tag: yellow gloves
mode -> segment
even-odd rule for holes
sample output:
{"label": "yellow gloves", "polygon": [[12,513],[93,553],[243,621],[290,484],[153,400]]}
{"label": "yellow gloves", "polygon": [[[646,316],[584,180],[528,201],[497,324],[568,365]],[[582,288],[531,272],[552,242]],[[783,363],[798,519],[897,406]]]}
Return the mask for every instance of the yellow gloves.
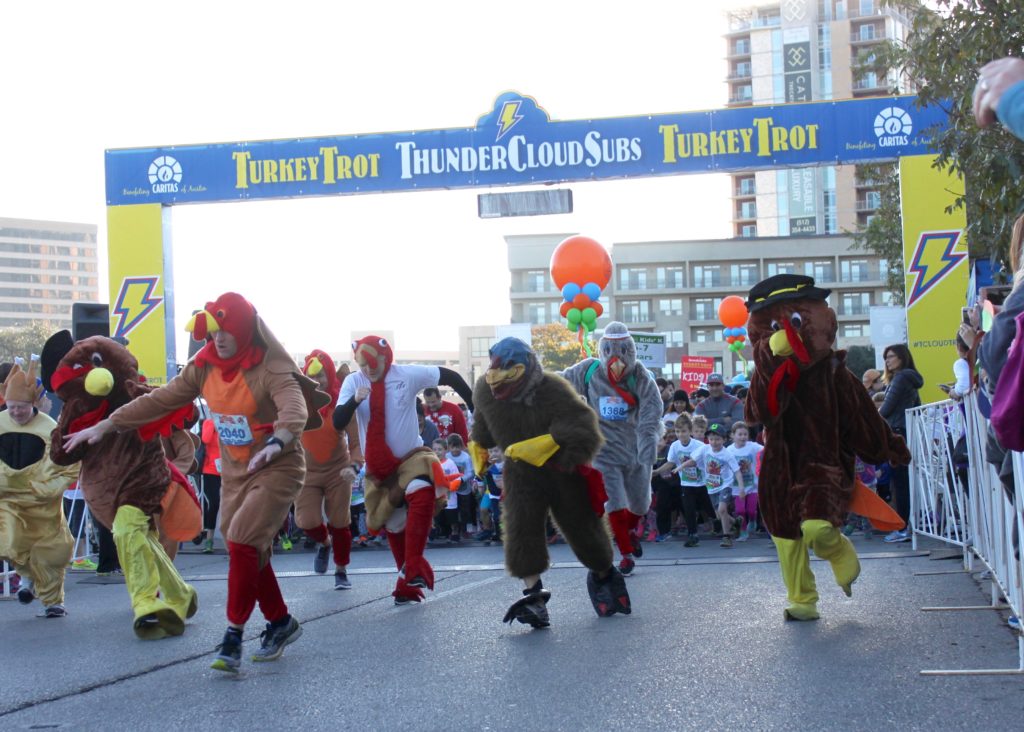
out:
{"label": "yellow gloves", "polygon": [[511,444],[505,450],[504,454],[508,458],[525,462],[538,467],[543,465],[558,451],[559,447],[550,434],[546,434]]}
{"label": "yellow gloves", "polygon": [[468,445],[468,449],[472,462],[474,473],[479,476],[483,475],[488,465],[488,450],[474,441],[470,441]]}

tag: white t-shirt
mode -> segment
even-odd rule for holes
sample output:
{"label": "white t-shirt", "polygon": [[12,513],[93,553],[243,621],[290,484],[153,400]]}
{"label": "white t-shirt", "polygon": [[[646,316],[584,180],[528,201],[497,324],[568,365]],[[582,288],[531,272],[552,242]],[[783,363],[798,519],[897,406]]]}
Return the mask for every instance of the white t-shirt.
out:
{"label": "white t-shirt", "polygon": [[[461,474],[461,470],[457,464],[449,458],[446,458],[441,464],[444,475],[450,480]],[[446,509],[458,509],[458,492],[449,490],[447,498]]]}
{"label": "white t-shirt", "polygon": [[[428,386],[437,386],[440,378],[439,367],[429,366],[392,364],[384,378],[385,390],[385,440],[392,453],[398,458],[423,445],[419,430],[415,404],[417,393]],[[371,388],[371,383],[361,371],[356,371],[344,380],[339,397],[339,404],[343,404],[353,397],[359,387]],[[361,445],[366,446],[367,429],[370,418],[370,398],[368,397],[355,409]]]}
{"label": "white t-shirt", "polygon": [[739,470],[739,466],[735,457],[724,446],[720,451],[714,452],[709,445],[702,457],[701,463],[709,495],[713,495],[727,489],[732,490],[735,475]]}
{"label": "white t-shirt", "polygon": [[672,463],[678,467],[688,460],[694,460],[698,465],[680,469],[678,473],[682,486],[705,486],[702,464],[703,454],[709,449],[706,444],[691,437],[687,445],[682,445],[679,440],[674,441],[670,447],[667,457],[667,461]]}
{"label": "white t-shirt", "polygon": [[450,452],[446,454],[446,458],[455,464],[463,476],[463,481],[457,493],[461,495],[469,495],[472,491],[472,480],[474,475],[472,459],[467,451],[463,450],[457,457]]}
{"label": "white t-shirt", "polygon": [[[736,459],[739,465],[739,471],[742,476],[745,493],[757,493],[756,459],[758,454],[764,450],[763,446],[749,440],[743,448],[739,448],[735,443],[726,448]],[[738,495],[738,486],[733,492]]]}

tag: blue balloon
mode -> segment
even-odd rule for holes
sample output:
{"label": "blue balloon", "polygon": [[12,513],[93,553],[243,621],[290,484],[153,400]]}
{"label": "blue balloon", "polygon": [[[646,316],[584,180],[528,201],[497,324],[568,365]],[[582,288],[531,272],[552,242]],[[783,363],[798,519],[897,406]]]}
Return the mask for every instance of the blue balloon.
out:
{"label": "blue balloon", "polygon": [[591,301],[596,301],[599,299],[601,292],[601,288],[595,283],[591,282],[585,284],[582,289],[582,292],[588,296]]}
{"label": "blue balloon", "polygon": [[741,336],[739,335],[745,336],[749,333],[748,332],[745,326],[741,326],[735,329],[737,331],[734,335]]}
{"label": "blue balloon", "polygon": [[580,286],[575,283],[568,283],[562,287],[562,293],[564,301],[568,302],[572,302],[576,295],[580,294],[581,290]]}
{"label": "blue balloon", "polygon": [[732,337],[738,335],[736,328],[728,327],[723,330],[723,335],[726,337]]}

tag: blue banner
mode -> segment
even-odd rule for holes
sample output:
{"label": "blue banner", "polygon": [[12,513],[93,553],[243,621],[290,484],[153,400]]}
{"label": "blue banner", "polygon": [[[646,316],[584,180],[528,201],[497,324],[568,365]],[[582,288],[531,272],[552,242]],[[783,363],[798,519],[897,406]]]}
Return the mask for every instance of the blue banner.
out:
{"label": "blue banner", "polygon": [[875,98],[578,121],[552,121],[532,98],[509,92],[498,97],[492,110],[470,128],[203,145],[106,150],[107,205],[167,204],[435,189],[559,183],[573,181],[747,170],[785,166],[874,162],[928,152],[931,128],[946,125],[946,112],[935,106],[918,109],[912,96]]}

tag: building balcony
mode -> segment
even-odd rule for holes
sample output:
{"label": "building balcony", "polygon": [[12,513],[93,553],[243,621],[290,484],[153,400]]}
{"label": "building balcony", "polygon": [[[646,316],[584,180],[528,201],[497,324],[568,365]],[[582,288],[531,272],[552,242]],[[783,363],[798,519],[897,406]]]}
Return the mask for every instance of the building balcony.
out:
{"label": "building balcony", "polygon": [[756,196],[756,188],[753,181],[751,180],[748,185],[741,184],[734,187],[732,195],[733,198],[748,198]]}
{"label": "building balcony", "polygon": [[856,201],[855,207],[857,212],[872,212],[877,210],[880,204],[880,201],[874,200],[861,199]]}
{"label": "building balcony", "polygon": [[734,60],[746,58],[749,59],[751,56],[751,51],[750,44],[748,43],[744,45],[736,44],[728,49],[726,57],[729,60]]}
{"label": "building balcony", "polygon": [[750,69],[732,71],[726,76],[727,81],[733,82],[740,81],[749,81],[753,78]]}
{"label": "building balcony", "polygon": [[889,39],[884,30],[877,30],[873,33],[852,32],[850,38],[850,43],[852,47],[860,48],[880,43]]}
{"label": "building balcony", "polygon": [[753,104],[752,98],[749,97],[737,98],[730,97],[727,101],[727,106],[731,108],[734,107],[739,107],[752,106]]}

